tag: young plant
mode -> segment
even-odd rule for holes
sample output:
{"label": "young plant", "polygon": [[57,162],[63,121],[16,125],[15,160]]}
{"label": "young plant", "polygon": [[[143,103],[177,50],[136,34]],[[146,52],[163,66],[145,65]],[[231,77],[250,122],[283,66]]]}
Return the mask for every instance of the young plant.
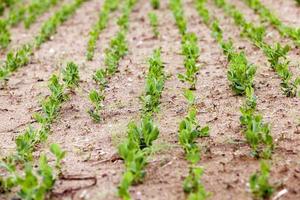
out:
{"label": "young plant", "polygon": [[272,185],[269,182],[270,172],[270,168],[269,164],[265,161],[261,161],[260,171],[254,174],[250,177],[249,183],[251,191],[254,197],[258,199],[269,199],[272,195],[274,193],[274,189]]}
{"label": "young plant", "polygon": [[[39,159],[39,163],[36,169],[32,167],[32,163],[29,161],[23,161],[20,173],[16,168],[16,163],[14,162],[14,158],[10,157],[7,162],[1,162],[0,167],[5,170],[8,174],[6,178],[1,177],[0,182],[0,190],[5,192],[9,189],[15,188],[18,190],[17,195],[22,199],[29,199],[40,200],[45,199],[48,195],[47,193],[52,189],[55,183],[57,176],[53,168],[49,165],[47,157],[45,155],[41,155]],[[54,161],[60,165],[60,160]]]}
{"label": "young plant", "polygon": [[50,149],[51,153],[55,156],[56,160],[56,164],[55,165],[57,169],[61,169],[61,162],[64,158],[66,154],[66,152],[61,149],[59,145],[55,144],[51,144]]}
{"label": "young plant", "polygon": [[300,79],[296,77],[295,82],[291,80],[293,75],[291,71],[290,73],[289,66],[289,62],[286,57],[290,47],[286,45],[286,46],[282,47],[279,43],[276,43],[274,47],[267,45],[262,46],[262,50],[263,49],[265,54],[268,58],[268,60],[271,66],[276,72],[280,77],[282,81],[281,84],[281,88],[284,94],[288,97],[295,97],[297,94],[298,88],[300,84]]}
{"label": "young plant", "polygon": [[16,149],[20,160],[32,160],[32,153],[34,150],[35,145],[39,142],[38,132],[31,127],[29,127],[25,132],[24,134],[19,135],[16,139]]}
{"label": "young plant", "polygon": [[158,25],[158,20],[157,16],[154,12],[150,12],[148,15],[151,27],[152,27],[152,31],[155,37],[157,38],[159,35],[158,27],[159,23]]}
{"label": "young plant", "polygon": [[197,65],[197,60],[199,56],[200,52],[197,42],[197,38],[195,34],[193,33],[189,33],[185,35],[184,34],[182,41],[182,53],[185,57],[184,62],[184,66],[186,70],[185,74],[179,74],[178,77],[181,81],[187,82],[190,84],[190,88],[191,90],[195,90],[196,88],[197,76],[199,69]]}
{"label": "young plant", "polygon": [[115,74],[117,71],[118,66],[119,62],[126,54],[128,49],[127,44],[127,43],[124,32],[121,31],[117,33],[116,37],[112,39],[110,43],[110,47],[105,50],[105,57],[104,61],[106,68],[106,72],[107,76],[111,76]]}
{"label": "young plant", "polygon": [[155,9],[159,9],[160,5],[160,0],[150,0],[152,8]]}
{"label": "young plant", "polygon": [[19,176],[17,180],[17,184],[20,188],[20,190],[18,194],[22,199],[30,199],[41,200],[46,198],[46,194],[53,188],[55,181],[55,177],[53,173],[53,169],[51,167],[48,163],[46,155],[42,155],[39,160],[39,169],[36,173],[30,164],[27,164],[25,168],[25,176],[23,177]]}
{"label": "young plant", "polygon": [[29,45],[25,45],[15,52],[11,51],[7,54],[6,59],[6,60],[3,65],[0,69],[0,80],[3,79],[7,78],[10,74],[14,72],[19,68],[29,63],[31,55],[32,55],[32,47]]}
{"label": "young plant", "polygon": [[129,25],[129,15],[132,11],[134,5],[136,4],[137,0],[126,0],[125,3],[124,8],[123,6],[122,14],[119,18],[117,22],[118,26],[119,24],[120,31],[127,32]]}
{"label": "young plant", "polygon": [[208,10],[205,6],[205,5],[207,1],[208,0],[197,0],[195,2],[196,4],[196,8],[198,12],[198,14],[202,17],[203,21],[206,25],[209,25],[211,22],[211,18],[210,14]]}
{"label": "young plant", "polygon": [[155,141],[156,140],[159,134],[159,130],[158,129],[154,124],[151,118],[149,117],[145,117],[142,121],[139,127],[134,124],[135,123],[130,123],[128,127],[128,139],[131,141],[133,141],[138,145],[139,149],[143,150],[145,148],[151,147],[154,140]]}
{"label": "young plant", "polygon": [[200,167],[190,167],[189,174],[185,179],[183,184],[184,192],[188,194],[187,200],[204,200],[208,198],[209,196],[209,194],[205,189],[202,183],[201,182],[201,178],[203,174],[204,170]]}
{"label": "young plant", "polygon": [[196,139],[200,137],[205,137],[209,136],[209,127],[207,126],[201,128],[197,121],[196,116],[196,109],[192,108],[189,112],[187,116],[181,122],[179,128],[179,133],[178,138],[179,136],[179,142],[182,146],[186,154],[186,157],[188,161],[194,164],[198,162],[200,159],[200,151],[198,147],[195,142]]}
{"label": "young plant", "polygon": [[149,62],[149,69],[146,81],[145,91],[145,95],[141,97],[141,99],[143,103],[143,110],[144,114],[150,114],[150,116],[153,112],[157,112],[159,108],[161,94],[163,90],[164,86],[165,79],[164,68],[161,58],[161,53],[160,49],[156,49],[153,54],[153,56],[149,59],[148,64]]}
{"label": "young plant", "polygon": [[11,40],[10,37],[11,35],[8,29],[8,25],[6,21],[2,19],[0,19],[0,48],[3,49],[7,48]]}
{"label": "young plant", "polygon": [[89,94],[89,99],[91,103],[92,103],[94,107],[88,111],[88,114],[91,116],[94,121],[94,122],[99,123],[101,119],[100,115],[99,113],[103,106],[102,102],[103,102],[105,98],[103,94],[103,91],[97,92],[96,90],[92,90]]}
{"label": "young plant", "polygon": [[144,170],[147,164],[147,157],[151,151],[151,147],[153,142],[158,138],[159,132],[158,128],[154,125],[152,119],[149,117],[144,118],[139,126],[131,122],[128,126],[128,138],[124,143],[120,144],[118,150],[119,154],[124,161],[126,169],[121,182],[118,188],[118,195],[123,199],[130,199],[130,195],[128,189],[132,184],[136,184],[142,182],[146,174]]}
{"label": "young plant", "polygon": [[97,70],[93,76],[94,81],[99,85],[101,90],[105,90],[104,89],[107,84],[108,83],[106,78],[107,74],[105,70],[104,69],[101,69]]}
{"label": "young plant", "polygon": [[229,69],[227,73],[228,80],[230,81],[230,85],[233,90],[238,94],[240,95],[245,93],[246,88],[254,86],[253,85],[253,81],[256,71],[256,67],[253,65],[248,63],[247,59],[244,53],[243,52],[241,53],[235,53],[231,55],[230,56]]}
{"label": "young plant", "polygon": [[66,87],[70,88],[74,88],[78,86],[79,84],[79,73],[78,66],[73,62],[69,62],[68,64],[67,62],[67,66],[63,72],[63,80],[66,86]]}
{"label": "young plant", "polygon": [[196,102],[196,98],[193,92],[194,91],[192,91],[188,89],[187,89],[185,90],[184,91],[184,96],[188,102],[188,103],[190,107],[194,106]]}
{"label": "young plant", "polygon": [[251,147],[253,156],[259,158],[263,158],[267,159],[271,158],[273,149],[274,148],[273,139],[271,135],[270,134],[270,129],[269,124],[264,123],[262,120],[262,116],[257,114],[255,114],[256,104],[256,98],[254,94],[254,89],[249,87],[246,91],[246,93],[247,99],[245,104],[240,108],[242,115],[240,118],[240,122],[244,127],[245,128],[244,133],[247,141]]}
{"label": "young plant", "polygon": [[0,160],[0,169],[5,171],[8,173],[5,175],[3,174],[0,178],[0,189],[1,193],[3,193],[11,191],[11,189],[17,185],[17,179],[16,168],[17,164],[14,157],[10,156],[10,157],[5,158],[7,159]]}
{"label": "young plant", "polygon": [[185,18],[184,16],[184,12],[182,8],[182,4],[181,0],[170,0],[170,9],[172,10],[174,18],[175,18],[176,24],[178,28],[180,33],[183,35],[185,35],[187,27],[187,23]]}

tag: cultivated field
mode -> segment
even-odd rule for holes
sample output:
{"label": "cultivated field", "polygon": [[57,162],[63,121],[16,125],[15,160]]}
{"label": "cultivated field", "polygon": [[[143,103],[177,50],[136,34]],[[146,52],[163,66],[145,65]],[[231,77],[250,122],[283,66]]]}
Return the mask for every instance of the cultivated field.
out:
{"label": "cultivated field", "polygon": [[0,7],[0,176],[0,199],[51,200],[69,199],[82,200],[185,200],[247,200],[253,199],[300,200],[300,57],[300,1],[296,0],[65,0],[0,0]]}

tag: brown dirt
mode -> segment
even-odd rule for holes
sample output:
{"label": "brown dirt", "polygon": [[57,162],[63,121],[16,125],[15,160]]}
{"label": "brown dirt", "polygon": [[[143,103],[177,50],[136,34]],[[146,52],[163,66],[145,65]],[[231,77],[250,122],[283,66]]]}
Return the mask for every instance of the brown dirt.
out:
{"label": "brown dirt", "polygon": [[[131,188],[132,199],[166,199],[170,200],[185,199],[181,184],[188,171],[188,166],[177,140],[177,131],[180,120],[186,115],[187,106],[181,91],[187,86],[177,79],[177,74],[184,71],[180,43],[181,39],[166,0],[161,0],[161,7],[157,12],[160,23],[159,29],[160,35],[159,39],[153,38],[147,15],[152,9],[148,1],[139,0],[130,18],[130,26],[127,38],[129,46],[129,52],[122,60],[119,66],[119,71],[109,82],[103,112],[103,121],[99,124],[93,123],[86,112],[90,106],[87,96],[89,90],[96,87],[91,78],[94,71],[103,66],[104,51],[117,30],[116,19],[120,11],[114,13],[108,27],[100,35],[94,61],[85,61],[86,45],[90,28],[96,21],[102,1],[90,0],[82,5],[73,17],[60,27],[52,39],[37,50],[31,63],[14,74],[9,80],[6,87],[0,88],[0,132],[1,158],[14,150],[14,139],[32,120],[31,115],[39,109],[39,100],[48,94],[47,81],[52,73],[59,72],[66,62],[72,60],[79,64],[81,79],[80,87],[63,106],[59,119],[54,123],[48,141],[37,149],[36,155],[47,152],[51,143],[58,143],[68,153],[63,163],[64,175],[80,177],[84,180],[58,180],[54,190],[55,195],[71,189],[75,192],[63,196],[54,195],[51,199],[73,199],[106,200],[117,199],[116,192],[124,168],[123,161],[116,159],[117,145],[125,136],[128,122],[139,118],[141,108],[139,98],[143,92],[145,74],[148,68],[147,59],[155,48],[162,47],[162,58],[165,64],[166,73],[170,75],[166,82],[162,96],[160,110],[155,120],[160,129],[160,136],[154,145],[155,153],[150,157],[145,182]],[[250,175],[259,168],[259,162],[249,155],[250,149],[246,143],[239,122],[239,108],[244,99],[233,94],[228,84],[226,59],[218,45],[210,35],[210,30],[203,24],[194,7],[192,0],[186,0],[184,6],[189,30],[197,34],[201,51],[199,60],[200,70],[196,92],[199,112],[197,117],[201,125],[207,124],[210,128],[210,137],[197,140],[202,149],[202,159],[199,164],[206,169],[202,180],[205,187],[211,194],[210,200],[231,200],[252,199],[247,184]],[[270,123],[276,146],[272,163],[271,182],[278,185],[277,192],[286,187],[289,192],[279,199],[288,200],[300,199],[300,154],[300,105],[299,98],[286,98],[280,90],[280,80],[276,74],[269,66],[263,53],[246,39],[240,37],[238,28],[234,25],[233,21],[211,3],[208,4],[210,12],[219,18],[226,37],[233,38],[235,46],[245,52],[249,60],[258,67],[255,79],[255,87],[258,100],[258,109],[265,121]],[[270,0],[262,0],[268,7],[274,10],[285,23],[298,26],[300,22],[295,16],[300,10],[290,1],[279,0],[274,3]],[[19,27],[14,29],[14,42],[12,46],[19,44],[25,34],[30,38],[51,11],[45,15],[28,31]],[[230,0],[244,13],[247,19],[259,24],[259,19],[254,12],[238,0]],[[278,42],[292,44],[291,40],[281,37],[275,29],[268,27],[268,43]],[[289,55],[292,62],[291,69],[295,75],[299,75],[299,49],[293,48]],[[0,199],[9,199],[13,194],[0,195]],[[97,183],[94,187],[92,179],[85,180],[86,177],[96,178]],[[83,189],[76,190],[79,186]]]}

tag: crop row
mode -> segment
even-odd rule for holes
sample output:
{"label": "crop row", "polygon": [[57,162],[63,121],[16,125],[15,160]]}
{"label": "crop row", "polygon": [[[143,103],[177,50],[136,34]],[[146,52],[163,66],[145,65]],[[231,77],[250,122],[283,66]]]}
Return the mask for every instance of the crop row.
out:
{"label": "crop row", "polygon": [[70,4],[64,5],[61,9],[54,13],[54,15],[47,20],[42,26],[39,33],[35,38],[35,40],[29,43],[24,45],[20,48],[14,51],[14,50],[10,51],[7,55],[4,63],[0,69],[0,81],[7,78],[15,71],[29,63],[32,55],[35,49],[40,47],[43,43],[49,40],[51,36],[55,34],[58,27],[64,22],[71,17],[84,1],[85,0],[75,0]]}
{"label": "crop row", "polygon": [[17,0],[4,0],[0,2],[0,15],[1,17],[4,13],[6,9],[11,9],[16,4]]}
{"label": "crop row", "polygon": [[28,3],[30,4],[24,6],[24,2],[20,0],[14,2],[15,5],[10,11],[7,17],[8,18],[2,19],[0,21],[0,47],[3,48],[7,48],[11,40],[10,27],[16,25],[22,21],[24,21],[24,25],[26,29],[30,28],[30,27],[38,18],[40,16],[47,11],[47,10],[56,5],[60,1],[54,0],[42,0],[38,1],[32,0]]}
{"label": "crop row", "polygon": [[295,28],[290,26],[285,25],[273,12],[263,5],[261,1],[259,0],[242,0],[251,8],[252,8],[254,12],[258,14],[262,22],[267,22],[270,24],[279,31],[280,34],[286,37],[288,37],[295,41],[295,43],[298,47],[300,44],[300,29]]}
{"label": "crop row", "polygon": [[[123,199],[129,200],[131,197],[129,189],[132,185],[142,183],[146,174],[145,169],[148,163],[148,157],[152,151],[152,145],[159,135],[159,129],[154,124],[153,119],[153,115],[159,111],[160,100],[166,77],[162,60],[161,59],[161,49],[155,49],[152,56],[148,60],[149,67],[145,82],[145,89],[144,94],[140,97],[142,108],[141,118],[139,123],[131,122],[128,124],[127,137],[118,147],[119,156],[124,160],[125,167],[125,171],[118,187],[118,195]],[[159,8],[159,1],[151,1],[154,10]]]}
{"label": "crop row", "polygon": [[[196,5],[199,14],[203,19],[204,23],[211,29],[212,34],[222,49],[224,54],[227,58],[228,64],[228,69],[227,76],[231,87],[236,94],[246,96],[246,101],[240,108],[241,113],[240,122],[244,130],[243,131],[246,139],[252,149],[252,155],[257,158],[267,159],[271,158],[274,146],[272,137],[270,134],[270,126],[262,121],[263,119],[261,115],[256,113],[257,98],[254,93],[254,84],[253,82],[256,71],[256,67],[248,62],[244,52],[237,52],[231,39],[227,41],[223,39],[223,32],[217,19],[211,15],[206,7],[206,0],[197,0]],[[273,189],[268,180],[269,179],[270,167],[266,161],[261,161],[261,171],[251,176],[249,180],[250,188],[255,198],[267,198],[271,196],[273,192]]]}
{"label": "crop row", "polygon": [[15,143],[16,143],[16,153],[6,157],[1,163],[1,168],[5,169],[7,176],[0,179],[0,190],[3,192],[11,191],[15,187],[18,191],[18,195],[23,199],[29,199],[40,200],[45,199],[46,195],[53,187],[56,179],[60,172],[61,166],[61,160],[64,158],[65,154],[57,144],[52,144],[50,150],[56,158],[55,164],[55,168],[49,165],[47,157],[44,154],[40,155],[38,169],[35,169],[35,163],[33,153],[35,151],[39,144],[45,142],[51,132],[51,127],[55,120],[58,116],[62,106],[62,104],[68,100],[71,92],[78,86],[79,80],[79,73],[77,65],[72,62],[68,63],[66,68],[63,72],[62,83],[59,77],[55,74],[51,76],[48,87],[51,93],[49,96],[42,100],[40,112],[33,115],[33,117],[36,121],[38,123],[37,128],[33,128],[30,124],[24,133],[17,136]]}
{"label": "crop row", "polygon": [[[78,66],[70,61],[63,73],[63,78],[53,75],[49,81],[50,96],[46,97],[41,104],[41,112],[34,114],[33,118],[36,120],[38,128],[28,127],[25,132],[16,138],[16,153],[7,157],[0,165],[6,172],[6,176],[0,178],[0,192],[6,192],[16,188],[19,196],[24,199],[44,199],[52,188],[61,171],[61,161],[66,153],[56,144],[50,145],[50,150],[55,156],[55,167],[48,163],[48,159],[43,153],[39,157],[39,163],[36,168],[33,154],[36,150],[38,145],[46,141],[48,136],[51,132],[51,127],[57,118],[63,103],[67,101],[71,92],[78,86],[79,80]],[[244,136],[251,149],[251,156],[261,160],[261,170],[250,177],[249,182],[250,188],[255,198],[269,198],[274,191],[273,186],[269,183],[270,167],[268,160],[272,158],[274,146],[269,123],[264,123],[262,115],[257,112],[257,100],[254,83],[257,67],[249,62],[244,51],[238,51],[231,39],[224,39],[222,29],[217,18],[211,15],[206,7],[206,0],[196,0],[196,9],[206,25],[210,28],[212,35],[220,46],[228,62],[227,78],[231,88],[235,94],[245,97],[245,101],[240,108],[241,115],[240,122]],[[178,74],[178,79],[190,86],[182,92],[188,104],[188,113],[179,124],[178,135],[178,141],[182,148],[189,166],[189,172],[183,183],[183,189],[189,200],[201,200],[209,197],[210,193],[206,191],[201,181],[204,169],[198,165],[201,159],[201,150],[197,143],[198,138],[209,136],[209,126],[201,127],[197,120],[197,110],[195,93],[199,70],[198,61],[200,54],[197,35],[187,31],[187,24],[181,0],[170,0],[170,8],[181,36],[181,53],[184,59],[185,72]],[[141,97],[142,111],[139,123],[130,122],[128,126],[127,137],[118,147],[118,153],[124,161],[125,171],[118,187],[118,195],[123,199],[131,199],[129,189],[132,185],[142,183],[146,174],[145,169],[148,163],[148,157],[151,153],[153,142],[159,137],[159,130],[154,123],[153,116],[159,111],[160,101],[166,78],[161,57],[161,49],[155,49],[148,61],[149,67],[145,82],[145,91]],[[109,79],[117,73],[119,63],[128,51],[128,45],[126,40],[129,24],[129,17],[137,0],[124,0],[121,15],[117,21],[120,29],[111,40],[109,46],[105,51],[104,66],[93,74],[93,79],[97,84],[97,89],[89,91],[89,100],[93,106],[87,112],[96,123],[101,121],[101,111],[105,97],[105,90],[108,86]],[[264,41],[265,27],[257,27],[252,23],[246,21],[242,13],[234,6],[223,0],[214,0],[215,4],[233,18],[235,23],[242,29],[242,35],[247,37],[264,52],[271,66],[282,79],[281,87],[287,96],[296,96],[300,82],[299,78],[292,80],[292,75],[288,67],[289,62],[286,57],[289,47],[283,47],[278,43],[273,47]],[[74,0],[71,4],[65,5],[43,24],[40,32],[33,42],[25,45],[15,52],[9,52],[6,61],[0,70],[0,78],[4,79],[19,68],[29,63],[33,51],[50,38],[64,21],[71,17],[84,0]],[[88,60],[93,59],[96,43],[102,30],[106,28],[110,14],[118,8],[119,0],[106,0],[99,14],[99,19],[91,31],[86,54]],[[279,23],[259,1],[247,1],[261,16],[270,21],[274,26]],[[154,37],[158,37],[158,19],[156,13],[152,12],[148,14]],[[47,8],[36,6],[32,19],[32,21]],[[288,35],[288,28],[281,23],[277,27],[283,35]],[[160,5],[159,0],[151,0],[152,9],[159,9]],[[48,1],[41,1],[44,7]],[[57,1],[51,1],[54,5]]]}
{"label": "crop row", "polygon": [[119,0],[105,0],[104,4],[99,13],[99,17],[97,22],[96,23],[93,27],[89,34],[90,37],[89,38],[87,48],[87,52],[86,54],[87,60],[91,60],[93,59],[97,41],[101,32],[102,31],[106,28],[109,20],[109,16],[111,12],[115,11],[118,7],[119,4]]}
{"label": "crop row", "polygon": [[126,55],[128,47],[127,46],[126,35],[128,31],[129,17],[134,5],[138,1],[134,0],[125,0],[122,15],[118,19],[119,31],[117,32],[115,37],[111,39],[109,47],[105,50],[105,54],[104,63],[105,67],[103,70],[102,68],[98,70],[94,73],[93,78],[98,86],[97,90],[94,89],[89,92],[89,99],[93,107],[89,109],[88,113],[95,122],[100,122],[101,119],[100,112],[103,106],[103,102],[105,98],[105,88],[107,87],[108,81],[117,71],[120,60]]}
{"label": "crop row", "polygon": [[214,2],[218,7],[223,9],[226,13],[234,19],[235,24],[241,28],[241,34],[246,37],[250,39],[257,47],[261,49],[267,58],[269,63],[272,68],[278,75],[282,79],[281,86],[282,90],[285,95],[289,97],[295,97],[299,91],[298,90],[300,83],[300,79],[299,77],[293,80],[293,75],[289,68],[290,61],[287,58],[287,54],[290,48],[291,47],[287,46],[282,47],[280,43],[276,43],[273,47],[265,42],[264,39],[266,33],[266,29],[262,26],[256,27],[253,23],[249,22],[245,19],[243,15],[234,5],[230,4],[224,0],[214,0]]}
{"label": "crop row", "polygon": [[200,153],[200,149],[196,143],[196,139],[200,137],[205,137],[209,136],[209,126],[202,127],[198,123],[196,118],[197,110],[195,104],[196,98],[193,92],[196,88],[197,77],[199,69],[197,65],[199,54],[200,56],[200,50],[197,43],[198,40],[196,35],[187,31],[187,22],[185,18],[181,0],[170,0],[170,8],[173,13],[174,18],[182,39],[181,44],[181,52],[184,57],[184,66],[186,70],[186,74],[178,74],[179,80],[189,83],[189,89],[185,89],[184,95],[189,105],[189,110],[187,115],[181,122],[179,126],[178,135],[179,143],[184,151],[186,156],[186,159],[189,163],[189,173],[186,177],[183,183],[183,191],[188,194],[187,199],[190,200],[197,200],[195,199],[203,200],[209,198],[209,193],[205,189],[201,181],[202,174],[204,173],[204,169],[196,165],[201,159]]}
{"label": "crop row", "polygon": [[118,189],[119,196],[123,199],[131,199],[130,194],[128,190],[132,184],[137,184],[142,182],[145,176],[145,171],[144,169],[148,163],[147,158],[150,155],[153,142],[158,138],[159,132],[158,128],[154,125],[152,117],[154,113],[159,111],[160,98],[164,87],[165,78],[166,78],[163,70],[164,67],[162,63],[160,49],[156,49],[153,54],[153,55],[149,60],[149,68],[145,83],[145,90],[144,94],[141,98],[142,106],[142,112],[141,121],[138,125],[133,122],[129,123],[127,133],[127,138],[124,142],[119,145],[118,150],[119,154],[124,161],[125,167],[126,169]]}

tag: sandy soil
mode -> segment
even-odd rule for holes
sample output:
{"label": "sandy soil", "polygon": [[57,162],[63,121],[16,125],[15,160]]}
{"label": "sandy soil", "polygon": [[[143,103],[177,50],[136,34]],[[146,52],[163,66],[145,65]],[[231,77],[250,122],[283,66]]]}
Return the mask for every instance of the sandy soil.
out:
{"label": "sandy soil", "polygon": [[[86,61],[85,56],[89,30],[96,21],[103,1],[91,0],[82,5],[73,17],[61,26],[51,40],[37,50],[31,63],[18,71],[10,78],[6,86],[0,88],[0,133],[1,157],[15,150],[14,138],[23,131],[27,125],[34,122],[31,118],[32,114],[40,109],[39,101],[48,94],[47,81],[51,74],[60,71],[67,61],[75,61],[80,67],[81,82],[79,88],[63,106],[59,119],[52,126],[52,133],[46,142],[38,147],[35,156],[47,152],[51,143],[58,143],[68,154],[63,163],[63,172],[65,176],[75,176],[83,179],[79,181],[58,180],[50,199],[68,199],[111,200],[118,199],[116,191],[124,169],[123,162],[116,156],[117,146],[125,137],[128,122],[139,119],[141,105],[139,98],[143,92],[145,76],[148,68],[147,59],[155,48],[161,47],[166,72],[169,76],[162,95],[160,111],[154,120],[160,129],[160,135],[154,146],[155,152],[150,158],[144,183],[130,188],[133,199],[174,200],[185,199],[181,184],[188,172],[188,166],[181,148],[178,144],[177,133],[179,123],[187,112],[187,105],[182,95],[185,85],[177,79],[177,74],[184,71],[181,49],[181,39],[166,0],[161,0],[161,8],[156,12],[159,18],[159,25],[160,38],[154,39],[147,15],[152,9],[148,1],[140,0],[130,16],[130,28],[127,36],[129,51],[119,64],[119,72],[109,81],[103,112],[103,121],[99,124],[94,124],[86,112],[90,106],[87,96],[89,90],[96,87],[91,78],[94,71],[103,66],[104,51],[118,29],[116,22],[119,10],[112,14],[108,27],[100,34],[94,61]],[[206,188],[211,194],[210,200],[231,200],[252,199],[247,184],[250,175],[259,168],[259,162],[250,156],[250,149],[245,141],[239,121],[239,107],[244,101],[243,97],[235,96],[229,87],[226,74],[227,70],[226,58],[197,13],[192,0],[185,0],[184,8],[188,22],[188,29],[198,35],[201,52],[199,63],[201,69],[198,76],[197,91],[198,119],[201,125],[207,124],[210,128],[210,137],[197,140],[202,150],[202,159],[199,164],[204,167],[205,171],[202,181]],[[287,188],[289,192],[279,199],[292,200],[300,199],[300,105],[299,98],[286,98],[280,90],[280,79],[270,67],[262,51],[258,49],[248,40],[240,37],[240,31],[222,10],[209,3],[209,11],[219,18],[221,26],[224,30],[225,37],[232,37],[236,47],[245,52],[249,60],[258,67],[255,79],[255,88],[258,99],[258,109],[265,121],[270,123],[276,146],[272,163],[271,182],[277,186],[276,191]],[[296,17],[300,10],[292,1],[277,0],[275,4],[272,0],[261,0],[286,23],[296,27],[300,22]],[[20,26],[13,29],[13,47],[17,46],[37,32],[42,22],[58,8],[53,8],[40,19],[29,31]],[[260,24],[258,16],[242,2],[237,0],[230,0],[244,13],[247,20]],[[298,50],[294,45],[288,57],[292,60],[291,69],[295,76],[300,75]],[[278,41],[284,44],[294,44],[290,39],[282,38],[274,28],[268,26],[268,42]],[[10,199],[14,194],[0,195],[0,199]]]}

